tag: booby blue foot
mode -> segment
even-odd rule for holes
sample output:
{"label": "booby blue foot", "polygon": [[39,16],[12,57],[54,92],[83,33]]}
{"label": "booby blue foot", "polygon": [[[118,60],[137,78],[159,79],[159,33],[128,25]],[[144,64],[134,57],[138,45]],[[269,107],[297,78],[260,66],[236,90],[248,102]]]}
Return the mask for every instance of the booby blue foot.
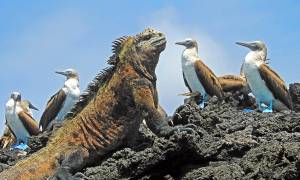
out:
{"label": "booby blue foot", "polygon": [[261,112],[266,113],[272,113],[273,112],[272,105],[272,100],[266,108],[266,106],[264,103],[262,106],[262,103],[259,103],[259,108]]}
{"label": "booby blue foot", "polygon": [[204,101],[202,101],[199,105],[199,106],[202,110],[204,107]]}
{"label": "booby blue foot", "polygon": [[267,113],[272,113],[273,112],[272,105],[272,100],[269,104],[269,106],[262,112]]}
{"label": "booby blue foot", "polygon": [[274,110],[268,108],[262,111],[264,113],[272,113],[273,111]]}
{"label": "booby blue foot", "polygon": [[251,109],[246,108],[242,110],[244,111],[243,112],[249,113],[247,112],[253,112],[253,110]]}
{"label": "booby blue foot", "polygon": [[10,147],[13,149],[25,150],[30,147],[26,144],[22,143],[18,144],[15,144]]}

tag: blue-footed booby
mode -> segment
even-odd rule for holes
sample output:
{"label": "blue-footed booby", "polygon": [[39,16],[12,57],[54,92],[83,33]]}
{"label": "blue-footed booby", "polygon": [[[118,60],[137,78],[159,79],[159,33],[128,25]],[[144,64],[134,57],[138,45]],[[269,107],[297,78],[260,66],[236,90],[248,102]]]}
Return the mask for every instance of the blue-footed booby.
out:
{"label": "blue-footed booby", "polygon": [[64,120],[64,118],[69,112],[77,101],[80,95],[79,82],[79,77],[77,71],[73,69],[67,69],[64,71],[57,71],[56,73],[66,76],[66,80],[63,87],[56,94],[52,96],[48,102],[45,110],[42,115],[40,122],[40,128],[44,131],[46,130],[48,126],[51,122],[60,123]]}
{"label": "blue-footed booby", "polygon": [[[16,143],[16,138],[13,133],[7,125],[6,124],[5,129],[3,135],[0,140],[1,142],[1,148],[8,148],[12,145]],[[32,117],[33,117],[33,114],[31,109],[38,110],[35,106],[33,106],[31,102],[28,100],[22,100],[21,103],[21,107],[26,113]],[[37,123],[35,123],[35,126],[37,126]]]}
{"label": "blue-footed booby", "polygon": [[219,98],[223,98],[223,93],[222,88],[217,78],[213,72],[205,65],[199,57],[198,54],[198,46],[196,41],[192,39],[189,38],[181,42],[177,42],[174,44],[186,46],[185,47],[185,49],[182,54],[182,64],[183,78],[186,86],[189,90],[191,92],[196,92],[198,91],[203,96],[203,100],[200,104],[201,109],[202,108],[204,107],[204,103],[210,96],[214,96],[215,95]]}
{"label": "blue-footed booby", "polygon": [[[273,109],[278,111],[292,109],[292,102],[287,88],[283,79],[273,70],[266,64],[267,53],[267,49],[265,44],[261,41],[255,41],[253,42],[237,42],[236,44],[249,48],[250,52],[246,55],[242,70],[246,78],[252,92],[255,97],[260,110],[263,112],[273,112]],[[263,105],[268,106],[263,108]]]}
{"label": "blue-footed booby", "polygon": [[28,142],[28,138],[33,135],[37,135],[39,132],[38,124],[28,112],[28,111],[24,109],[28,104],[28,108],[35,109],[36,109],[29,101],[27,105],[27,103],[22,105],[21,98],[21,94],[18,92],[13,92],[10,98],[6,104],[6,109],[5,114],[6,122],[7,126],[11,132],[12,132],[16,139],[16,144],[22,143],[27,144]]}

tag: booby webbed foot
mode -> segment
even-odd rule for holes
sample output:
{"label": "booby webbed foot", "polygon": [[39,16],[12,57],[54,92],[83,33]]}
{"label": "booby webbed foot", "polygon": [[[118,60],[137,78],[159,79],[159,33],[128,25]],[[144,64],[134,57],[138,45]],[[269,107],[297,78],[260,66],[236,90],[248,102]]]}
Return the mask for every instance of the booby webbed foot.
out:
{"label": "booby webbed foot", "polygon": [[199,105],[200,108],[203,109],[205,105],[205,102],[203,100]]}
{"label": "booby webbed foot", "polygon": [[17,143],[13,145],[12,144],[11,149],[23,150],[23,151],[27,149],[28,148],[30,147],[26,144],[22,143]]}
{"label": "booby webbed foot", "polygon": [[273,111],[274,110],[268,108],[263,111],[261,112],[266,113],[272,113]]}
{"label": "booby webbed foot", "polygon": [[268,106],[264,105],[266,104],[259,103],[259,110],[263,113],[272,113],[273,111],[272,101],[271,100]]}
{"label": "booby webbed foot", "polygon": [[250,113],[248,112],[253,112],[253,110],[248,108],[246,108],[242,110],[244,111],[242,112]]}
{"label": "booby webbed foot", "polygon": [[269,106],[261,112],[265,113],[272,113],[273,111],[272,106]]}

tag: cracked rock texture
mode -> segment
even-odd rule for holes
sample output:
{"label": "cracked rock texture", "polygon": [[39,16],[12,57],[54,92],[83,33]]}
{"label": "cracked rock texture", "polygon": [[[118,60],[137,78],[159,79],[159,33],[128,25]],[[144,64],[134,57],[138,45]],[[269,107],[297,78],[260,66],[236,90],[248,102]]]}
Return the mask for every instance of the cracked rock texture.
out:
{"label": "cracked rock texture", "polygon": [[[243,97],[239,94],[228,94],[225,102],[218,103],[217,99],[213,97],[202,111],[194,102],[180,106],[176,111],[174,118],[174,124],[178,125],[183,124],[192,123],[196,125],[195,132],[190,134],[183,132],[177,132],[169,138],[159,138],[152,133],[143,123],[141,126],[139,136],[136,142],[130,147],[123,148],[107,156],[100,162],[96,162],[92,167],[88,167],[74,175],[74,179],[169,179],[280,179],[300,179],[300,113],[294,112],[268,113],[261,113],[255,110],[249,113],[243,112],[241,106],[246,107],[255,107],[253,99],[247,97]],[[15,154],[11,154],[7,151],[0,151],[0,171],[15,163],[18,159]],[[46,144],[49,135],[43,135],[32,138],[30,145],[31,149],[29,153],[35,152]],[[296,109],[300,106],[300,84],[295,84],[290,85],[290,90]],[[249,101],[245,104],[245,98]]]}
{"label": "cracked rock texture", "polygon": [[289,89],[294,105],[294,110],[296,111],[300,111],[300,83],[292,83],[294,84],[290,84],[290,88]]}
{"label": "cracked rock texture", "polygon": [[143,150],[136,150],[133,148],[126,148],[118,151],[102,162],[98,166],[86,168],[83,173],[90,179],[120,179],[118,178],[133,179],[261,179],[300,179],[300,113],[290,112],[263,114],[255,111],[250,113],[244,113],[235,106],[236,102],[232,99],[229,103],[216,103],[216,99],[212,98],[204,110],[200,110],[197,105],[193,103],[179,107],[177,111],[180,115],[183,123],[194,123],[197,127],[194,134],[180,133],[176,133],[168,139],[164,138],[158,138],[151,133],[146,127],[142,126],[140,130],[143,138],[147,139],[148,144]]}

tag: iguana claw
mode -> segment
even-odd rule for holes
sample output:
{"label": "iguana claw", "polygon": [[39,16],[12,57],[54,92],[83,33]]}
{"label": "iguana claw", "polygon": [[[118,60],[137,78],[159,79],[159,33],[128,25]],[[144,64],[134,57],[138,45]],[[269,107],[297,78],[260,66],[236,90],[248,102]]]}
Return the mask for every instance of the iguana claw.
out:
{"label": "iguana claw", "polygon": [[190,123],[185,125],[184,126],[184,127],[189,128],[196,129],[198,127],[194,124]]}
{"label": "iguana claw", "polygon": [[76,173],[73,177],[72,176],[73,180],[89,180],[89,178],[82,173],[80,172]]}
{"label": "iguana claw", "polygon": [[185,125],[181,125],[175,126],[176,130],[180,132],[194,133],[197,126],[193,124],[189,124]]}

